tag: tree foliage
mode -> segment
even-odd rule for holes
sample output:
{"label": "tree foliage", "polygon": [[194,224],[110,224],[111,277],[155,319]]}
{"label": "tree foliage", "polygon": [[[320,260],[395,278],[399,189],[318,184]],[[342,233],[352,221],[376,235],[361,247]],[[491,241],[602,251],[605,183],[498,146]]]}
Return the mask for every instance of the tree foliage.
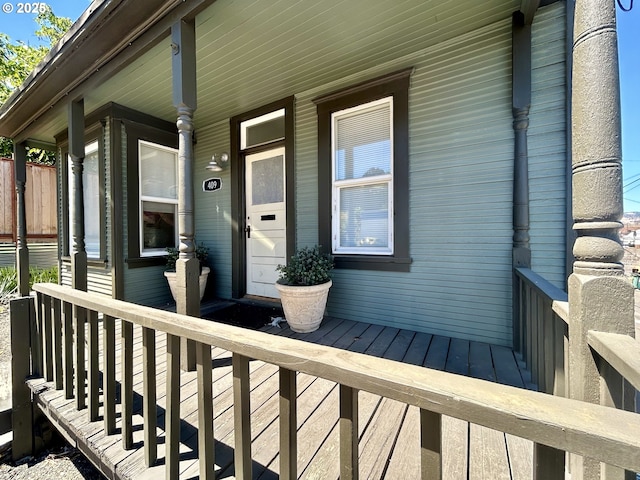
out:
{"label": "tree foliage", "polygon": [[[62,37],[72,25],[71,19],[64,17],[57,17],[48,6],[45,11],[38,14],[34,19],[38,27],[35,33],[40,43],[36,45],[31,45],[22,41],[13,42],[8,35],[0,32],[0,104],[3,104],[24,81],[50,50]],[[55,157],[53,153],[33,148],[28,151],[28,161],[51,164],[55,162]],[[10,139],[0,137],[0,156],[10,157],[14,146]]]}

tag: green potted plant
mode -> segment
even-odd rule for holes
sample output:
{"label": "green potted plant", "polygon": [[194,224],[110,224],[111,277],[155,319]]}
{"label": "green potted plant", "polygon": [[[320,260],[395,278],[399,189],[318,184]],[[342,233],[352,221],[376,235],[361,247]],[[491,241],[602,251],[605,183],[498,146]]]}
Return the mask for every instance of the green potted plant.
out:
{"label": "green potted plant", "polygon": [[275,268],[280,272],[280,277],[274,286],[279,292],[286,320],[292,330],[302,333],[312,332],[318,329],[323,318],[329,290],[332,285],[330,274],[334,265],[331,257],[322,253],[319,246],[301,248],[291,257],[287,265],[279,265]]}
{"label": "green potted plant", "polygon": [[[167,279],[174,300],[177,298],[175,293],[177,280],[176,277],[176,263],[179,257],[179,249],[175,247],[167,247],[167,261],[164,275]],[[195,254],[200,263],[199,288],[200,300],[202,300],[206,286],[207,279],[211,269],[206,265],[209,248],[202,243],[196,246]]]}

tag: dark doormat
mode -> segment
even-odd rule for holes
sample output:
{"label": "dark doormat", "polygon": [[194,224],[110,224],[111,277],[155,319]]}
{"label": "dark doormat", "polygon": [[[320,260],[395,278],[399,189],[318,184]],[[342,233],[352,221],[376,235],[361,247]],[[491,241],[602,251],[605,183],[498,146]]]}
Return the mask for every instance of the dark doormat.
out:
{"label": "dark doormat", "polygon": [[259,329],[272,321],[272,317],[283,317],[283,311],[280,307],[241,303],[237,303],[233,305],[213,312],[202,318],[204,318],[232,325],[253,329]]}

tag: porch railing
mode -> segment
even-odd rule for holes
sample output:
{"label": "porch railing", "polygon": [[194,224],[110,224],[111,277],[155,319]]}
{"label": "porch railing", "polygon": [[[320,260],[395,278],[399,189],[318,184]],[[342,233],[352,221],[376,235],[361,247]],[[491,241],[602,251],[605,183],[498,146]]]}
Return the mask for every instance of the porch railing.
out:
{"label": "porch railing", "polygon": [[558,396],[568,397],[568,320],[568,310],[567,293],[556,287],[537,273],[528,268],[515,268],[514,307],[516,325],[516,330],[520,333],[516,343],[516,348],[521,354],[532,375],[532,381],[537,385],[538,390]]}
{"label": "porch railing", "polygon": [[[35,285],[37,305],[31,297],[14,300],[11,307],[13,334],[27,351],[31,348],[32,371],[27,371],[28,359],[19,359],[17,388],[24,387],[24,378],[31,374],[43,377],[75,400],[78,410],[85,407],[90,421],[97,421],[100,383],[98,368],[99,356],[103,355],[103,376],[104,428],[107,434],[114,433],[116,396],[115,349],[115,320],[121,320],[122,441],[125,448],[131,448],[133,351],[132,332],[134,324],[143,328],[144,428],[145,459],[149,466],[157,461],[154,343],[156,330],[167,333],[165,432],[167,478],[178,478],[180,378],[179,355],[180,336],[197,341],[198,411],[198,446],[201,478],[213,478],[214,448],[211,345],[231,351],[234,393],[235,473],[237,478],[251,478],[251,421],[249,405],[249,358],[279,366],[280,378],[280,477],[296,479],[297,421],[295,374],[301,372],[339,383],[341,479],[358,478],[358,391],[362,390],[421,408],[421,437],[415,441],[421,444],[422,478],[441,478],[441,416],[446,415],[535,441],[534,478],[564,478],[564,451],[571,452],[622,468],[640,472],[640,415],[605,407],[410,365],[403,365],[400,376],[397,362],[220,324],[128,303],[51,284]],[[14,427],[20,426],[24,429],[13,436],[29,434],[26,417],[14,418]],[[99,328],[104,328],[102,354],[97,342]],[[86,393],[84,387],[85,353],[88,376]],[[609,339],[596,336],[594,340],[610,345]],[[87,338],[82,323],[84,312],[87,320]],[[630,359],[624,358],[625,369],[629,368]],[[73,355],[77,360],[74,376]]]}

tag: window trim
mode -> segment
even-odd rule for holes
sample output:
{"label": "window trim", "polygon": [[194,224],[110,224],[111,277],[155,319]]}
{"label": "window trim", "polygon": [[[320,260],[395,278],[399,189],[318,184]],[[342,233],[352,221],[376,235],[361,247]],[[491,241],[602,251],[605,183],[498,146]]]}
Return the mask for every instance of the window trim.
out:
{"label": "window trim", "polygon": [[409,272],[411,261],[409,250],[409,143],[408,120],[408,93],[412,68],[402,70],[355,85],[314,99],[317,108],[318,124],[318,195],[319,241],[325,251],[331,251],[332,241],[333,176],[332,127],[332,118],[334,113],[349,109],[388,97],[392,97],[393,141],[393,225],[394,251],[392,255],[352,254],[333,254],[337,268]]}

